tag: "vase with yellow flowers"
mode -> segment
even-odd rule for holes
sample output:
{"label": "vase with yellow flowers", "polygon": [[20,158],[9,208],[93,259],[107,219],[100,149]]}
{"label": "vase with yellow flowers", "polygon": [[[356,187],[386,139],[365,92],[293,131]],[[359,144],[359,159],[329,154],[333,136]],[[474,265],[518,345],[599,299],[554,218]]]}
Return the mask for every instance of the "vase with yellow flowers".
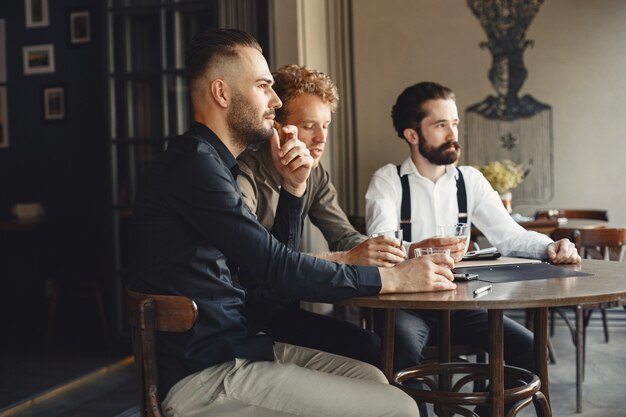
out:
{"label": "vase with yellow flowers", "polygon": [[505,207],[510,214],[512,211],[512,195],[511,190],[518,186],[523,180],[526,174],[523,165],[515,163],[509,160],[492,161],[485,165],[476,167],[485,177],[494,189],[499,193]]}

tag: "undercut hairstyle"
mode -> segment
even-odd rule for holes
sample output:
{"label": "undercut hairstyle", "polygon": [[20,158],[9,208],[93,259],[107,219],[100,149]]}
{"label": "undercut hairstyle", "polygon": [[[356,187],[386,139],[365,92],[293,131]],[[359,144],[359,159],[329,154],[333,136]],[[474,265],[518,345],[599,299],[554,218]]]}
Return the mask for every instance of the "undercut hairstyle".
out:
{"label": "undercut hairstyle", "polygon": [[237,57],[238,54],[237,49],[243,47],[248,47],[256,49],[262,53],[262,49],[257,40],[251,35],[243,31],[236,29],[214,29],[199,33],[195,35],[186,51],[185,63],[189,85],[193,93],[193,91],[197,80],[203,77],[209,67],[216,64],[222,60]]}
{"label": "undercut hairstyle", "polygon": [[290,64],[281,67],[273,73],[275,83],[273,87],[276,93],[283,103],[282,107],[276,109],[276,120],[283,124],[288,114],[289,101],[294,98],[304,94],[308,94],[319,97],[323,102],[329,104],[332,112],[336,111],[339,101],[339,97],[337,88],[329,76],[319,71],[310,69],[305,66],[301,66],[294,64]]}
{"label": "undercut hairstyle", "polygon": [[414,129],[421,133],[420,125],[422,120],[426,117],[426,112],[424,109],[424,103],[429,100],[440,99],[456,101],[455,95],[451,89],[435,82],[421,82],[405,89],[398,97],[396,103],[392,108],[391,115],[394,127],[398,135],[401,139],[405,139],[404,134],[404,130],[408,128]]}

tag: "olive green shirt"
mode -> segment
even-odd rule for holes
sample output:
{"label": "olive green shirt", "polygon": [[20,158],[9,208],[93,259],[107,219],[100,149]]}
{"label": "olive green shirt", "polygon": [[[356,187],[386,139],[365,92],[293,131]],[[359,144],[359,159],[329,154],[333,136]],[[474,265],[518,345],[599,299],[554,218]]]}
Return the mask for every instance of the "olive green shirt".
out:
{"label": "olive green shirt", "polygon": [[[329,174],[320,164],[312,170],[307,182],[303,214],[304,218],[308,215],[312,223],[320,229],[328,243],[331,251],[347,251],[368,238],[356,231],[339,205],[336,191],[330,180]],[[272,229],[279,201],[281,182],[281,177],[274,167],[271,157],[269,143],[264,143],[258,151],[247,150],[239,156],[238,161],[242,174],[237,177],[245,202],[252,212],[256,214],[258,221],[268,230]]]}

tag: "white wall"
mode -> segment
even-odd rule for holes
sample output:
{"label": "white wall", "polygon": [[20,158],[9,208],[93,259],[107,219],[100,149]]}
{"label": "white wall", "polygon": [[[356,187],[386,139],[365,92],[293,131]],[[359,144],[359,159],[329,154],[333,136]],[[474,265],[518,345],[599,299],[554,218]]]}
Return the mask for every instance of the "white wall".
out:
{"label": "white wall", "polygon": [[[612,225],[626,226],[626,56],[626,0],[546,0],[527,32],[527,39],[535,40],[535,46],[526,50],[523,58],[529,74],[520,94],[530,94],[553,107],[554,167],[555,190],[553,200],[544,206],[567,208],[607,208]],[[478,44],[488,38],[464,1],[454,0],[359,0],[353,2],[355,83],[360,195],[364,196],[369,179],[374,170],[388,162],[399,163],[408,154],[408,147],[395,135],[389,114],[397,96],[406,86],[425,80],[437,81],[452,88],[456,93],[460,117],[468,105],[480,101],[493,91],[486,74],[491,64],[490,51],[479,49]],[[533,213],[536,206],[514,206],[514,210],[527,214]],[[358,211],[365,212],[362,200]]]}

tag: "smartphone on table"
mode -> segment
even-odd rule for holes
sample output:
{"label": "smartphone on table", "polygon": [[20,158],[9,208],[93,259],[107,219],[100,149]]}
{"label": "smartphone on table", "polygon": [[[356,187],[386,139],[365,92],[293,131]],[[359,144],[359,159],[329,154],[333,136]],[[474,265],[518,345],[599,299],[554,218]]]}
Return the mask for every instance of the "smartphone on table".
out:
{"label": "smartphone on table", "polygon": [[462,282],[474,280],[477,280],[479,276],[478,274],[470,273],[453,273],[455,283],[456,282]]}

